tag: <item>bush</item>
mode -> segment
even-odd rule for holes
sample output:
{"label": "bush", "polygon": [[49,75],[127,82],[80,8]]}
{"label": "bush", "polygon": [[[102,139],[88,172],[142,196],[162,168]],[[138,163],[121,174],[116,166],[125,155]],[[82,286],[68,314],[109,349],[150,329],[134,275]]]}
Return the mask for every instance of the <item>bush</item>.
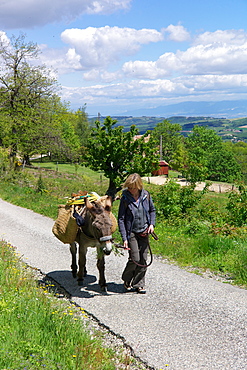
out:
{"label": "bush", "polygon": [[194,236],[199,234],[202,235],[202,234],[207,235],[209,232],[210,228],[208,223],[204,221],[202,221],[195,217],[192,217],[189,221],[187,225],[185,226],[184,231],[186,235]]}
{"label": "bush", "polygon": [[228,219],[230,224],[237,226],[243,226],[247,221],[247,188],[242,185],[238,188],[239,192],[231,192],[229,196],[229,200],[227,205],[226,208],[228,212]]}
{"label": "bush", "polygon": [[195,192],[195,185],[184,186],[182,187],[178,184],[173,181],[170,181],[164,185],[160,187],[160,191],[156,195],[156,200],[158,214],[162,215],[166,219],[171,219],[184,217],[184,216],[189,214],[193,209],[200,201],[206,189],[200,192]]}
{"label": "bush", "polygon": [[37,183],[37,187],[36,190],[37,192],[42,194],[42,193],[47,191],[42,177],[40,173]]}
{"label": "bush", "polygon": [[7,174],[10,169],[10,162],[8,150],[0,147],[0,177],[3,177]]}
{"label": "bush", "polygon": [[222,219],[225,219],[225,213],[223,213],[223,211],[219,209],[219,204],[211,199],[200,199],[202,200],[198,203],[196,208],[197,216],[199,219],[204,220],[211,222],[221,222]]}

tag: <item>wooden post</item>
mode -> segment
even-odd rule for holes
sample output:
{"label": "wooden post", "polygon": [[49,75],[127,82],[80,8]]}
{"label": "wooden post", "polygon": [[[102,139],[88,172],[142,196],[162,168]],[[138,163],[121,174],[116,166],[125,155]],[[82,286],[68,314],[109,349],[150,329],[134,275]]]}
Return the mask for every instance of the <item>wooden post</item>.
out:
{"label": "wooden post", "polygon": [[160,161],[162,161],[162,156],[163,158],[162,153],[162,135],[160,135]]}

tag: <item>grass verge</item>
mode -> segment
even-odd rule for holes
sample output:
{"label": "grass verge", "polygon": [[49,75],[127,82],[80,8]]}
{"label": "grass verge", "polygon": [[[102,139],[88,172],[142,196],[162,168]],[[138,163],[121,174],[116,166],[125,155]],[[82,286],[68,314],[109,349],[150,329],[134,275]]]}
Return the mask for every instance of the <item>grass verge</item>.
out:
{"label": "grass verge", "polygon": [[201,270],[202,275],[208,269],[217,274],[226,282],[229,282],[247,288],[247,251],[246,236],[242,237],[231,238],[226,236],[213,236],[206,233],[198,233],[193,236],[187,235],[186,226],[179,228],[165,225],[165,223],[157,223],[156,232],[159,237],[159,241],[151,241],[152,250],[157,255],[165,257],[183,267],[197,268]]}
{"label": "grass verge", "polygon": [[1,249],[0,262],[0,325],[1,329],[0,338],[0,369],[20,369],[37,370],[46,368],[50,370],[56,369],[67,370],[81,369],[106,370],[116,369],[116,359],[113,350],[103,347],[100,340],[96,338],[92,338],[84,324],[82,318],[86,313],[63,300],[56,300],[46,287],[40,289],[30,270],[24,265],[16,254],[14,248],[4,242],[0,242]]}

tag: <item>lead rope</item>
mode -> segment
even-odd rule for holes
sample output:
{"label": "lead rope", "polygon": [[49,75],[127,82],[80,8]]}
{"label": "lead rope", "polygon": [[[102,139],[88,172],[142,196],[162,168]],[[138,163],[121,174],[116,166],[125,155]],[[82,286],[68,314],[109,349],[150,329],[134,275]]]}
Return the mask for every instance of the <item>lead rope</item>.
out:
{"label": "lead rope", "polygon": [[[150,243],[148,243],[149,253],[150,251],[150,257],[151,259],[149,263],[145,265],[140,264],[135,261],[131,257],[132,262],[138,266],[141,267],[146,268],[150,266],[152,264],[153,260],[153,256],[152,251],[150,245]],[[125,248],[121,245],[120,244],[116,244],[114,245],[118,248],[120,248],[131,251],[131,249],[129,248]],[[152,234],[151,232],[152,237],[156,240],[158,240],[158,236],[153,232]]]}
{"label": "lead rope", "polygon": [[148,242],[149,253],[150,251],[150,256],[151,260],[150,261],[147,265],[143,265],[138,263],[131,257],[132,262],[138,266],[143,268],[147,268],[148,267],[152,264],[153,260],[153,256],[151,248],[149,243]]}

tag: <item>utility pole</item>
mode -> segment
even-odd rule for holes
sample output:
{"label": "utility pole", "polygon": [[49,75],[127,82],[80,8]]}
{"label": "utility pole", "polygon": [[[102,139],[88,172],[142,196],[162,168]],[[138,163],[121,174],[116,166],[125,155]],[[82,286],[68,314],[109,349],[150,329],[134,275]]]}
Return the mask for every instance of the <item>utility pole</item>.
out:
{"label": "utility pole", "polygon": [[162,156],[163,158],[162,151],[162,135],[160,135],[160,161],[162,161]]}

